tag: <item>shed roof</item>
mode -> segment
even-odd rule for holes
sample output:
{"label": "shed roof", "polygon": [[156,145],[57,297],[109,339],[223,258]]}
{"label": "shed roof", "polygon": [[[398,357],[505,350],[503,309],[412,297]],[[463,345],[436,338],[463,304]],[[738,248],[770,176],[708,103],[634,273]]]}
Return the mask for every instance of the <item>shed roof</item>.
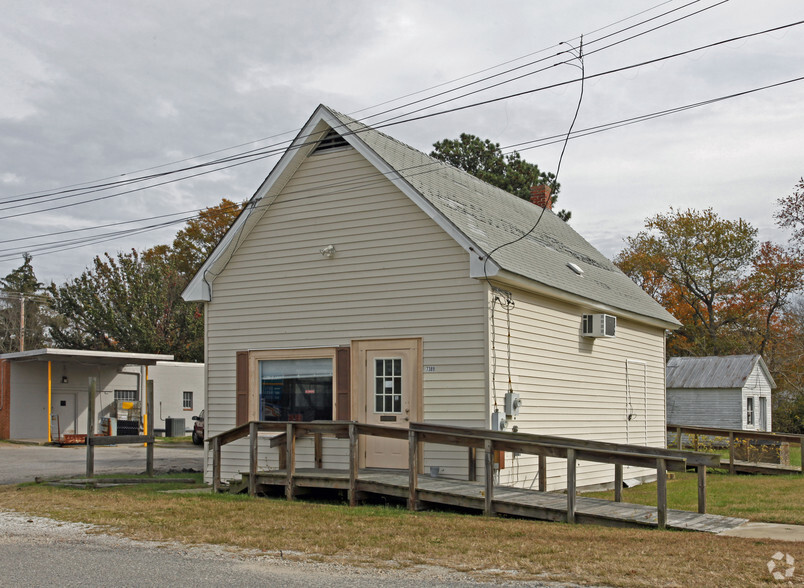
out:
{"label": "shed roof", "polygon": [[670,359],[667,364],[666,388],[692,388],[696,389],[713,388],[743,388],[756,365],[759,364],[768,381],[771,388],[775,389],[776,385],[764,361],[760,355],[748,355],[717,356],[701,357],[675,357]]}
{"label": "shed roof", "polygon": [[[497,273],[506,272],[524,278],[524,282],[650,319],[670,329],[681,325],[678,321],[557,215],[478,179],[470,174],[433,158],[377,130],[322,105],[316,111],[230,230],[182,294],[189,300],[210,299],[209,280],[214,279],[231,256],[225,252],[242,242],[234,237],[257,221],[250,216],[264,214],[270,206],[256,206],[256,202],[274,196],[286,180],[282,176],[293,171],[300,163],[294,159],[306,157],[313,147],[311,137],[319,138],[333,129],[372,163],[466,249],[476,267],[483,266],[473,277],[499,277]],[[579,275],[570,267],[570,263],[582,269],[584,274]]]}
{"label": "shed roof", "polygon": [[27,361],[56,361],[70,363],[83,363],[96,365],[100,364],[107,365],[154,365],[160,361],[172,361],[173,355],[136,353],[81,350],[46,348],[13,353],[0,354],[0,360]]}

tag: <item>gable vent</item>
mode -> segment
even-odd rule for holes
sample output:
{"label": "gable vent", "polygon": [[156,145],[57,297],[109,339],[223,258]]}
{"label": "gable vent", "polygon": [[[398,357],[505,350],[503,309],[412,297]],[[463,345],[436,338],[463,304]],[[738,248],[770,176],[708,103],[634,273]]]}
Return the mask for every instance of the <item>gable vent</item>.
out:
{"label": "gable vent", "polygon": [[313,152],[313,153],[317,153],[350,146],[348,142],[335,131],[331,129],[318,144]]}
{"label": "gable vent", "polygon": [[585,337],[615,337],[616,329],[616,317],[611,315],[603,314],[584,314],[582,317],[582,335]]}

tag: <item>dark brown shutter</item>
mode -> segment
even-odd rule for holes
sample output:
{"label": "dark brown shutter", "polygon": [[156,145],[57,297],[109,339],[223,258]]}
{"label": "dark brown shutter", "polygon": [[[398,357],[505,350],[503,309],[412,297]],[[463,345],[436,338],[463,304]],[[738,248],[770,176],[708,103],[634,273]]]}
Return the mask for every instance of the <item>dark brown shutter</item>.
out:
{"label": "dark brown shutter", "polygon": [[350,361],[351,351],[349,347],[341,347],[336,350],[336,387],[337,409],[336,420],[351,420],[351,384]]}
{"label": "dark brown shutter", "polygon": [[0,360],[0,439],[10,439],[10,381],[11,361],[7,360]]}
{"label": "dark brown shutter", "polygon": [[249,404],[249,355],[247,351],[240,351],[236,353],[236,426],[244,424],[248,422]]}

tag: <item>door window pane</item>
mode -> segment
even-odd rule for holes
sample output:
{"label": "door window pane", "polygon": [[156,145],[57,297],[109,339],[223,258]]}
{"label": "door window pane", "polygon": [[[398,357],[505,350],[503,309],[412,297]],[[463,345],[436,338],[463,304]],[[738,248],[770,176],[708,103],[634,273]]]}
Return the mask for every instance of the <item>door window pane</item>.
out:
{"label": "door window pane", "polygon": [[377,358],[375,361],[375,384],[374,388],[375,394],[375,413],[402,413],[402,363],[401,359],[395,358]]}
{"label": "door window pane", "polygon": [[270,360],[259,361],[260,384],[259,419],[267,421],[296,421],[333,420],[333,362],[331,358],[316,358],[314,359]]}

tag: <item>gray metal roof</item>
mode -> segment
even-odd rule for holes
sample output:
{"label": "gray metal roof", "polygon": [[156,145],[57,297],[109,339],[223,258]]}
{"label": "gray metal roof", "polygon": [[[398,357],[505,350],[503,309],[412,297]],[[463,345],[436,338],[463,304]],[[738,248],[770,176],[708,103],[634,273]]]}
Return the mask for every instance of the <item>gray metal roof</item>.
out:
{"label": "gray metal roof", "polygon": [[[549,287],[677,326],[679,322],[571,227],[555,214],[482,181],[459,169],[434,159],[415,149],[340,113],[327,109],[355,134],[345,136],[352,143],[355,138],[369,147],[483,252],[489,253],[499,246],[510,243],[493,253],[492,258],[503,269]],[[582,278],[568,267],[571,262],[583,270]],[[527,236],[513,243],[529,231]]]}
{"label": "gray metal roof", "polygon": [[743,388],[748,378],[758,363],[768,379],[771,388],[776,388],[775,384],[761,355],[735,355],[731,356],[687,357],[674,357],[667,362],[666,388]]}
{"label": "gray metal roof", "polygon": [[[186,300],[211,300],[211,283],[231,257],[231,250],[239,245],[238,235],[256,223],[269,207],[257,207],[256,202],[265,197],[273,197],[314,146],[309,138],[325,136],[332,128],[413,200],[472,255],[473,262],[491,252],[492,264],[510,275],[523,278],[524,287],[537,291],[556,292],[565,297],[587,301],[591,307],[619,310],[667,328],[680,326],[679,322],[556,214],[481,181],[466,172],[439,161],[364,124],[322,105],[315,112],[241,214],[182,294]],[[570,262],[584,271],[580,276],[569,267]]]}

